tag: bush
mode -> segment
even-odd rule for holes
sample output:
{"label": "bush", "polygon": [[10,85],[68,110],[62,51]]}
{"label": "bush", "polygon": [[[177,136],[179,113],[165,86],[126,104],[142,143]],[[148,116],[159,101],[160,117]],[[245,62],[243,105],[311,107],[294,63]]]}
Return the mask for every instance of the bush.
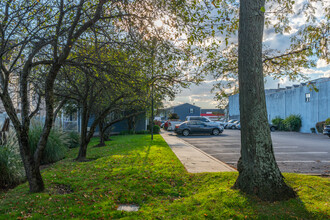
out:
{"label": "bush", "polygon": [[[64,158],[66,153],[68,149],[69,141],[70,143],[69,138],[67,134],[62,131],[57,127],[53,127],[50,132],[47,143],[46,147],[42,155],[41,162],[41,164],[47,164],[56,162]],[[29,132],[29,139],[31,150],[34,153],[36,149],[39,139],[42,133],[43,127],[42,123],[35,122],[31,124]]]}
{"label": "bush", "polygon": [[325,125],[330,125],[330,118],[327,118],[325,121]]}
{"label": "bush", "polygon": [[272,120],[272,124],[277,127],[278,130],[284,130],[284,128],[283,119],[280,117],[278,116],[273,119]]}
{"label": "bush", "polygon": [[157,125],[159,126],[163,123],[161,121],[155,120],[154,123],[154,125]]}
{"label": "bush", "polygon": [[292,115],[288,116],[285,120],[284,118],[283,123],[284,124],[285,130],[290,131],[297,131],[297,133],[300,129],[302,124],[302,120],[300,115]]}
{"label": "bush", "polygon": [[66,132],[66,133],[68,137],[68,147],[70,148],[74,148],[79,147],[80,141],[80,134],[78,132],[72,131],[70,132]]}
{"label": "bush", "polygon": [[123,130],[125,131],[121,131],[119,135],[125,135],[140,134],[150,134],[150,131],[145,130],[135,131],[135,132],[132,130]]}
{"label": "bush", "polygon": [[8,133],[7,134],[7,140],[5,144],[0,146],[0,188],[4,189],[13,187],[24,181],[25,177],[25,174],[23,165],[19,152],[19,148],[15,132],[10,132]]}
{"label": "bush", "polygon": [[153,128],[153,133],[155,134],[159,134],[160,132],[160,126],[156,125],[154,125]]}
{"label": "bush", "polygon": [[135,134],[150,134],[150,132],[146,130],[139,130],[141,131],[136,131]]}
{"label": "bush", "polygon": [[322,122],[317,122],[315,128],[316,126],[316,130],[319,132],[317,133],[322,133],[323,131],[324,126],[325,122],[326,121],[320,121]]}
{"label": "bush", "polygon": [[132,130],[124,130],[119,132],[121,133],[118,135],[129,135],[134,134],[136,133]]}

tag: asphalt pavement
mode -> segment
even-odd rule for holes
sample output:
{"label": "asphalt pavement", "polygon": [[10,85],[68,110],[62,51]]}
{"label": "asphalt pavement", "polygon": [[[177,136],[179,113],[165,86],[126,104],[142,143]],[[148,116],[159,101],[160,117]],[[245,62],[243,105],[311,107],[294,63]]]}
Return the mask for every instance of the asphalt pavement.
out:
{"label": "asphalt pavement", "polygon": [[[275,156],[280,169],[283,172],[317,174],[330,174],[330,137],[320,134],[306,134],[295,132],[282,132],[276,131],[271,133],[272,137]],[[186,137],[178,136],[183,140],[197,148],[225,163],[235,167],[237,166],[237,162],[240,156],[240,130],[234,130],[226,129],[220,136],[202,135],[194,135]]]}

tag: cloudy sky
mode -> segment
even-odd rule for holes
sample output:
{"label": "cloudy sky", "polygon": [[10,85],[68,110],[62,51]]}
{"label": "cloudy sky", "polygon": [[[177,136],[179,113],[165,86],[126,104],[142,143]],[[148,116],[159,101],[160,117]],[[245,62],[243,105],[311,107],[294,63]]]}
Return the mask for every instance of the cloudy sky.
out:
{"label": "cloudy sky", "polygon": [[[183,89],[181,93],[177,95],[174,101],[165,101],[165,107],[186,103],[194,104],[203,108],[216,108],[218,102],[214,98],[214,94],[211,93],[211,90],[215,82],[211,77],[199,85],[191,85],[189,89]],[[290,34],[282,35],[275,33],[273,29],[266,29],[264,33],[264,43],[273,48],[283,51],[289,47],[290,43]],[[330,77],[330,65],[323,60],[318,60],[316,68],[310,69],[304,69],[302,72],[312,80],[323,77]],[[284,78],[276,80],[274,80],[269,77],[265,79],[265,89],[277,88],[278,84],[282,87],[288,86],[301,83],[300,81],[296,81],[292,82],[288,78]],[[301,16],[293,16],[291,20],[291,25],[292,29],[291,34],[294,34],[297,30],[304,25],[304,21],[305,19]],[[294,10],[298,10],[299,6],[306,0],[298,0]]]}

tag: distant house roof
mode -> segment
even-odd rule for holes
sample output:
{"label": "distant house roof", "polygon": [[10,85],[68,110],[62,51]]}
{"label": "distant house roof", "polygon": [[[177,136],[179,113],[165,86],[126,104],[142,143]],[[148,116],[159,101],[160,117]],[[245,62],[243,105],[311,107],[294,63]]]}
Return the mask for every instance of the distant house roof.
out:
{"label": "distant house roof", "polygon": [[187,105],[195,106],[195,107],[199,108],[201,107],[188,103],[184,103],[182,104],[181,104],[173,106],[172,106],[164,109],[172,109],[180,106]]}

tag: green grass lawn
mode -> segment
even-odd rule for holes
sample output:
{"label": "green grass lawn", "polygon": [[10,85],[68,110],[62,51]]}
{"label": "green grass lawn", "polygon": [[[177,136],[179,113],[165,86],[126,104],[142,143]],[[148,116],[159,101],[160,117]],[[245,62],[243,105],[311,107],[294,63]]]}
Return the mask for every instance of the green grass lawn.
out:
{"label": "green grass lawn", "polygon": [[[293,174],[284,174],[287,182],[298,192],[299,198],[281,202],[267,203],[243,194],[236,190],[230,189],[237,177],[238,173],[213,173],[189,174],[164,141],[160,135],[155,135],[154,141],[150,142],[150,136],[144,135],[137,135],[133,136],[119,136],[113,137],[106,147],[98,148],[88,147],[88,158],[95,159],[88,162],[81,163],[73,161],[77,154],[77,149],[71,150],[68,154],[67,158],[43,170],[42,174],[46,185],[46,192],[33,194],[28,193],[28,183],[23,184],[5,193],[0,194],[0,219],[17,219],[30,217],[34,219],[65,219],[69,218],[84,219],[108,219],[112,218],[137,219],[241,219],[248,218],[271,219],[325,219],[330,218],[330,209],[329,205],[330,195],[330,180],[326,178]],[[140,206],[140,210],[136,212],[116,211],[119,204],[135,204]],[[91,146],[96,145],[96,140],[92,141]]]}

